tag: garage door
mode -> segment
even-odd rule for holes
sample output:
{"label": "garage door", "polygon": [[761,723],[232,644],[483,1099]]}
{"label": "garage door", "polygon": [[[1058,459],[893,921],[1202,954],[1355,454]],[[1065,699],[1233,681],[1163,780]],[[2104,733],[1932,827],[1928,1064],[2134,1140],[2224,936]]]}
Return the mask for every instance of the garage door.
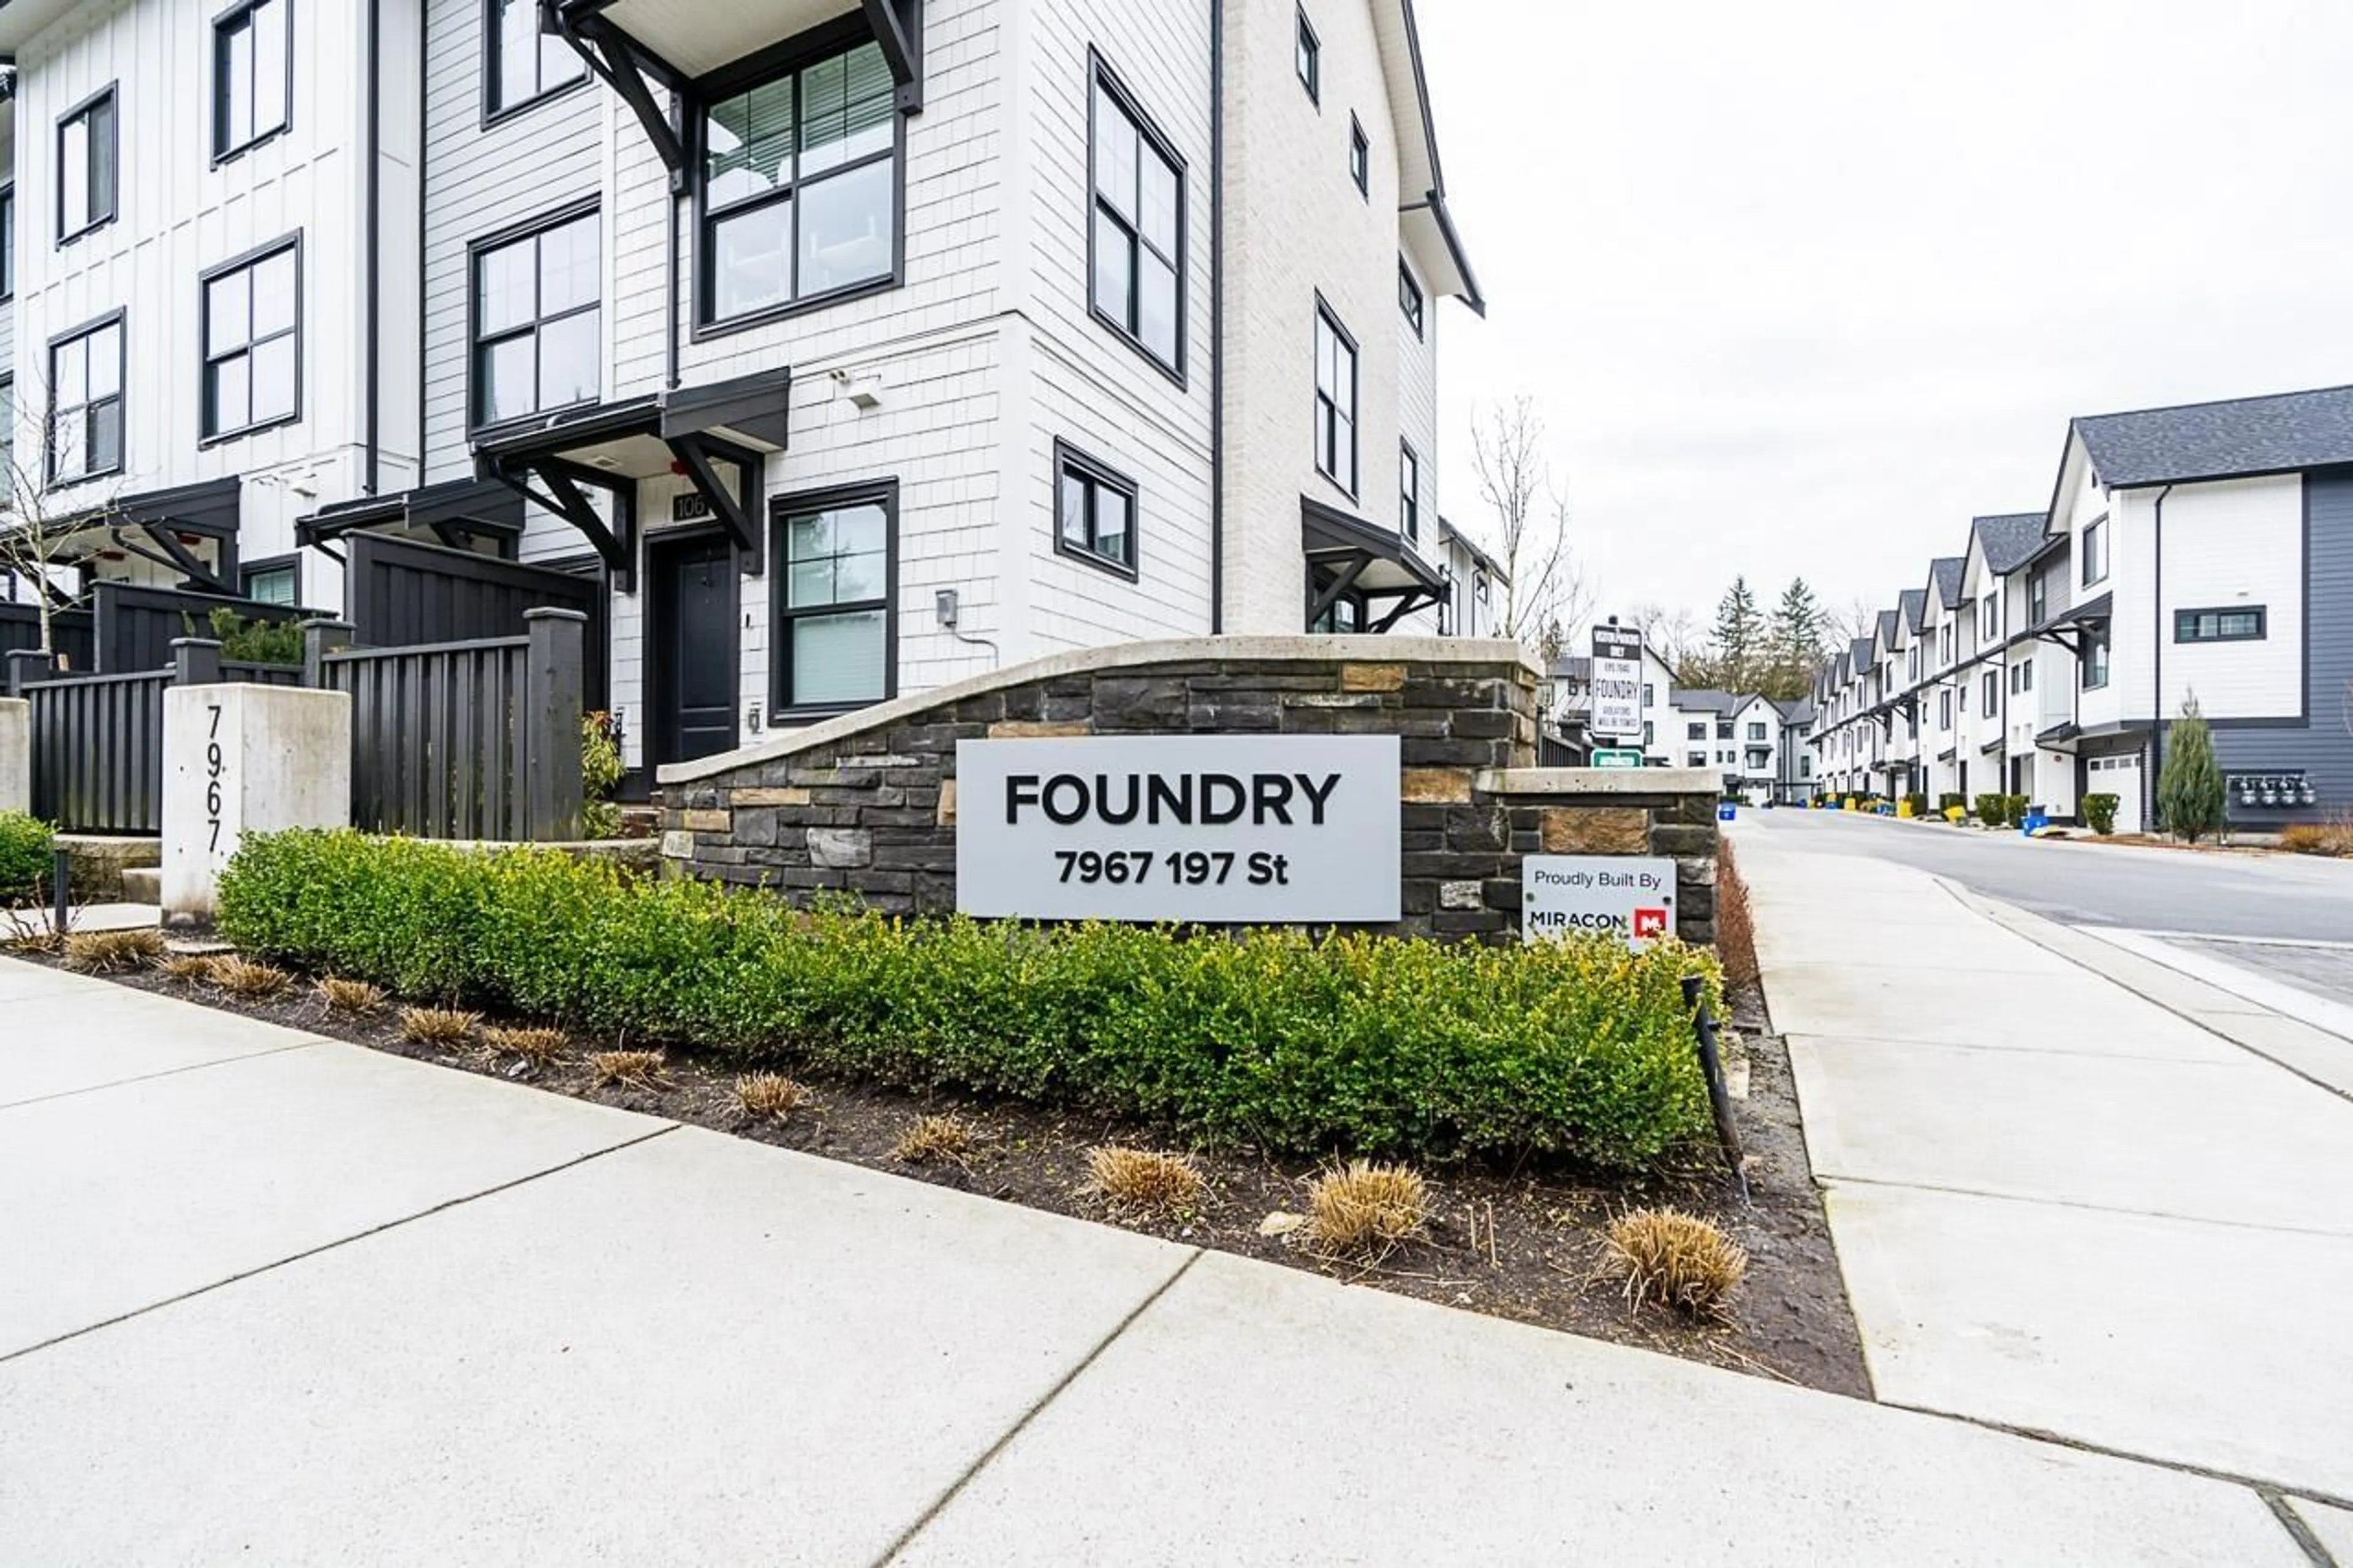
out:
{"label": "garage door", "polygon": [[2125,756],[2091,758],[2087,764],[2087,793],[2107,793],[2119,798],[2116,819],[2116,830],[2119,833],[2137,833],[2144,830],[2142,816],[2142,761],[2138,754]]}

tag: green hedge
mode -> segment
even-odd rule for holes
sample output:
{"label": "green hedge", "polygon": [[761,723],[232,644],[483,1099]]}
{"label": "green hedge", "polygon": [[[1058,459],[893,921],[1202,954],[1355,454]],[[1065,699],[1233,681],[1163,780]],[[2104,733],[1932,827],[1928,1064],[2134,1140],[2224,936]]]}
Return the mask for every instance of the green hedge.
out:
{"label": "green hedge", "polygon": [[1544,1153],[1622,1169],[1650,1165],[1711,1126],[1679,981],[1697,966],[1721,1005],[1713,959],[1670,943],[1637,956],[1600,938],[1524,949],[1261,930],[1227,938],[1111,924],[1025,927],[955,919],[893,921],[847,908],[799,910],[776,897],[681,880],[626,880],[607,866],[525,847],[478,855],[417,841],[301,831],[247,837],[221,880],[217,921],[223,937],[248,952],[381,984],[405,994],[495,1006],[654,1043],[685,1043],[751,1063],[802,1062],[903,1088],[946,1086],[1155,1122],[1212,1145],[1439,1158]]}
{"label": "green hedge", "polygon": [[29,900],[37,895],[52,871],[53,830],[47,824],[19,811],[0,811],[0,906]]}

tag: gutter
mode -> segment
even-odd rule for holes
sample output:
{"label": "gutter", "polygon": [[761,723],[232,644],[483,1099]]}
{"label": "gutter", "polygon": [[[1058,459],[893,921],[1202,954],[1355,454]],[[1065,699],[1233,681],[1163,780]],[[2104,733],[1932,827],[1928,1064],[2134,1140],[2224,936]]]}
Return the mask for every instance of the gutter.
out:
{"label": "gutter", "polygon": [[1223,106],[1224,49],[1224,0],[1218,0],[1210,6],[1211,127],[1210,263],[1213,276],[1210,363],[1212,418],[1209,590],[1210,594],[1209,633],[1214,636],[1222,634],[1225,555],[1225,387],[1224,366],[1226,277],[1223,261],[1223,237],[1225,136]]}
{"label": "gutter", "polygon": [[2152,619],[2152,697],[2150,763],[2144,775],[2143,824],[2154,824],[2158,780],[2161,768],[2167,728],[2162,701],[2162,651],[2164,644],[2165,624],[2162,592],[2164,505],[2174,486],[2168,482],[2159,492],[2154,502]]}
{"label": "gutter", "polygon": [[366,18],[368,50],[365,98],[365,167],[364,176],[364,296],[367,325],[364,344],[364,452],[363,494],[375,495],[379,489],[381,468],[381,184],[382,30],[381,0],[368,0]]}

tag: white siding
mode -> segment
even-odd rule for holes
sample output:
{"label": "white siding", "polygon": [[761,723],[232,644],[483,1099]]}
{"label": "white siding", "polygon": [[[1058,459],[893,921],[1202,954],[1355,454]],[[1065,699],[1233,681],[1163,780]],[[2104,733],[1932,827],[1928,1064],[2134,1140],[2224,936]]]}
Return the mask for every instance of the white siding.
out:
{"label": "white siding", "polygon": [[[2305,706],[2303,656],[2305,560],[2303,479],[2294,476],[2175,487],[2164,501],[2162,611],[2158,622],[2163,678],[2162,711],[2169,718],[2192,691],[2209,718],[2295,718]],[[2257,606],[2265,610],[2266,634],[2263,640],[2201,644],[2173,641],[2175,611],[2185,609],[2237,609]]]}

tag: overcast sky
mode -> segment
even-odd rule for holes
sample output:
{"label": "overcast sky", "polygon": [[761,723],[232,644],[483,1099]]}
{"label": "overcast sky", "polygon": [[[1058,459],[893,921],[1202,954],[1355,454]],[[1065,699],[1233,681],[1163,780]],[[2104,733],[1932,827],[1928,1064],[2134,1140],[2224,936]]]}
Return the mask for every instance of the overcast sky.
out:
{"label": "overcast sky", "polygon": [[1440,482],[1444,512],[1478,532],[1491,526],[1472,475],[1469,426],[1474,408],[1523,391],[1537,399],[1602,612],[1656,600],[1706,614],[1736,571],[1769,595],[1802,574],[1832,608],[1920,584],[1930,555],[1960,552],[1970,516],[2047,506],[2070,416],[2353,382],[2353,5],[2345,0],[1991,0],[1928,7],[1869,0],[1423,0],[1419,11],[1450,198],[1491,307],[1483,323],[1455,305],[1442,316]]}

